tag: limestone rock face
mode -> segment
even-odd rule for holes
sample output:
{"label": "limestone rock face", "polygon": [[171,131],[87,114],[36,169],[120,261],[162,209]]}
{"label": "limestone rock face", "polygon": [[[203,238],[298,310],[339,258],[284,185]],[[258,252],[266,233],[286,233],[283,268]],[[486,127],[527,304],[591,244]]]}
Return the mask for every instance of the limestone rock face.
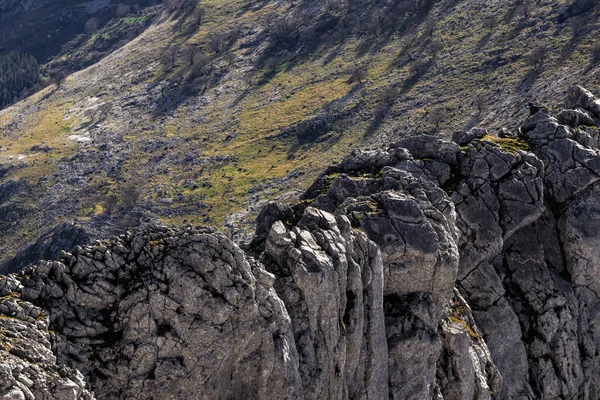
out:
{"label": "limestone rock face", "polygon": [[442,337],[443,347],[438,362],[436,379],[439,387],[438,396],[448,399],[488,399],[497,398],[499,393],[502,389],[502,379],[491,357],[488,347],[482,339],[481,334],[475,322],[471,309],[457,289],[449,306],[449,316],[442,324]]}
{"label": "limestone rock face", "polygon": [[11,277],[0,277],[0,399],[28,400],[39,399],[66,400],[70,399],[91,400],[95,398],[87,389],[82,374],[78,371],[60,364],[51,347],[52,334],[48,331],[49,319],[44,310],[22,299],[19,294],[23,287],[19,281]]}
{"label": "limestone rock face", "polygon": [[378,247],[361,233],[353,231],[347,218],[308,207],[296,226],[288,230],[281,221],[273,223],[262,259],[268,269],[278,277],[275,288],[286,307],[291,318],[299,361],[299,368],[305,399],[366,399],[386,397],[388,392],[388,356],[383,308],[383,267]]}
{"label": "limestone rock face", "polygon": [[79,249],[72,254],[65,254],[61,261],[41,263],[32,271],[25,270],[22,293],[23,299],[45,303],[50,325],[58,332],[56,345],[59,361],[84,371],[98,397],[107,399],[144,397],[151,394],[155,398],[239,398],[244,393],[253,393],[258,397],[297,398],[301,392],[297,366],[298,360],[288,314],[272,287],[273,277],[256,264],[249,261],[238,247],[212,229],[187,229],[176,231],[160,228],[153,228],[134,235],[126,235],[108,243]]}
{"label": "limestone rock face", "polygon": [[[435,390],[436,363],[442,346],[438,325],[445,312],[445,305],[452,295],[459,260],[457,243],[459,232],[455,225],[456,215],[451,198],[438,186],[450,178],[450,166],[444,162],[456,162],[459,149],[456,144],[434,138],[426,137],[404,142],[386,149],[353,153],[337,166],[329,169],[307,192],[305,198],[316,197],[311,205],[348,218],[356,229],[365,233],[381,250],[384,276],[383,299],[388,351],[389,397],[394,399],[433,398]],[[426,158],[440,156],[426,161],[417,159],[405,147]]]}
{"label": "limestone rock face", "polygon": [[243,249],[212,228],[150,226],[117,238],[63,253],[58,261],[43,262],[0,280],[0,349],[1,398],[34,398],[83,399],[94,398],[215,399],[413,399],[417,400],[558,399],[600,399],[600,246],[600,198],[599,101],[583,88],[572,89],[577,108],[552,115],[545,107],[533,105],[517,136],[491,137],[478,129],[455,137],[459,144],[430,136],[407,139],[383,148],[353,152],[340,163],[327,169],[294,205],[268,204],[258,217],[256,235]]}

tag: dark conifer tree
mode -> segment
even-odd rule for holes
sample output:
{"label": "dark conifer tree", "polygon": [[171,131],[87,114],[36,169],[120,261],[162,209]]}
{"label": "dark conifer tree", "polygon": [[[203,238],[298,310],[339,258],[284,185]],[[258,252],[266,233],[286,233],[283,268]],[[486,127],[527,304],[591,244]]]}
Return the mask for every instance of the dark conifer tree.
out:
{"label": "dark conifer tree", "polygon": [[29,89],[41,83],[39,66],[35,58],[27,54],[15,51],[5,52],[0,54],[0,109],[16,101]]}

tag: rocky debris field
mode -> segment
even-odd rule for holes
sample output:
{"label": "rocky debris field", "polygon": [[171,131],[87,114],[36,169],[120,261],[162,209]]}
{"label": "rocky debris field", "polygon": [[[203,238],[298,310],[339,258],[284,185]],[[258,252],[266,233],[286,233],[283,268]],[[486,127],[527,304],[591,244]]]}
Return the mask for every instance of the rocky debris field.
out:
{"label": "rocky debris field", "polygon": [[0,280],[0,377],[0,399],[52,398],[75,399],[95,398],[212,399],[254,398],[259,399],[595,399],[600,398],[600,333],[597,322],[600,309],[599,239],[600,102],[581,86],[572,88],[573,109],[553,113],[535,104],[516,135],[505,131],[498,138],[480,130],[457,134],[455,143],[428,135],[404,140],[383,148],[355,152],[323,173],[295,205],[268,204],[259,215],[254,241],[240,247],[212,228],[150,226],[67,253]]}

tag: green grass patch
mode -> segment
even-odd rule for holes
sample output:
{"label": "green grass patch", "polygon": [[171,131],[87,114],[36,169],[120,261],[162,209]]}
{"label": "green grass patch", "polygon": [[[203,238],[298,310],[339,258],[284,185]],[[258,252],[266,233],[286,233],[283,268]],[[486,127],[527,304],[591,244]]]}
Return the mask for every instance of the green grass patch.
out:
{"label": "green grass patch", "polygon": [[504,150],[509,152],[516,153],[520,151],[524,151],[527,152],[531,151],[530,145],[526,141],[522,139],[516,138],[501,138],[489,135],[486,135],[482,140],[497,144]]}

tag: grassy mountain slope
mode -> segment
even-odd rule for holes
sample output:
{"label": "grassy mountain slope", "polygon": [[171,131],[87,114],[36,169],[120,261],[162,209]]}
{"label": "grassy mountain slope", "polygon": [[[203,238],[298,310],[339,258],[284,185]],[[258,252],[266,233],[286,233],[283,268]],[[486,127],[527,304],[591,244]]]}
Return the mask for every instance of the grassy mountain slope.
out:
{"label": "grassy mountain slope", "polygon": [[[537,101],[557,107],[564,99],[553,96],[576,82],[596,90],[600,78],[598,41],[600,8],[583,2],[500,0],[482,3],[476,0],[452,1],[414,0],[389,3],[381,1],[354,2],[206,0],[197,5],[192,3],[163,5],[155,22],[135,39],[89,67],[7,109],[0,112],[0,213],[0,261],[52,226],[66,219],[77,219],[85,224],[117,230],[141,221],[159,219],[165,223],[209,223],[222,226],[258,209],[266,200],[294,198],[326,166],[358,146],[366,146],[426,132],[444,134],[477,125],[495,130],[508,123],[516,126],[526,113],[526,102]],[[60,56],[65,59],[87,51],[83,44]]]}

